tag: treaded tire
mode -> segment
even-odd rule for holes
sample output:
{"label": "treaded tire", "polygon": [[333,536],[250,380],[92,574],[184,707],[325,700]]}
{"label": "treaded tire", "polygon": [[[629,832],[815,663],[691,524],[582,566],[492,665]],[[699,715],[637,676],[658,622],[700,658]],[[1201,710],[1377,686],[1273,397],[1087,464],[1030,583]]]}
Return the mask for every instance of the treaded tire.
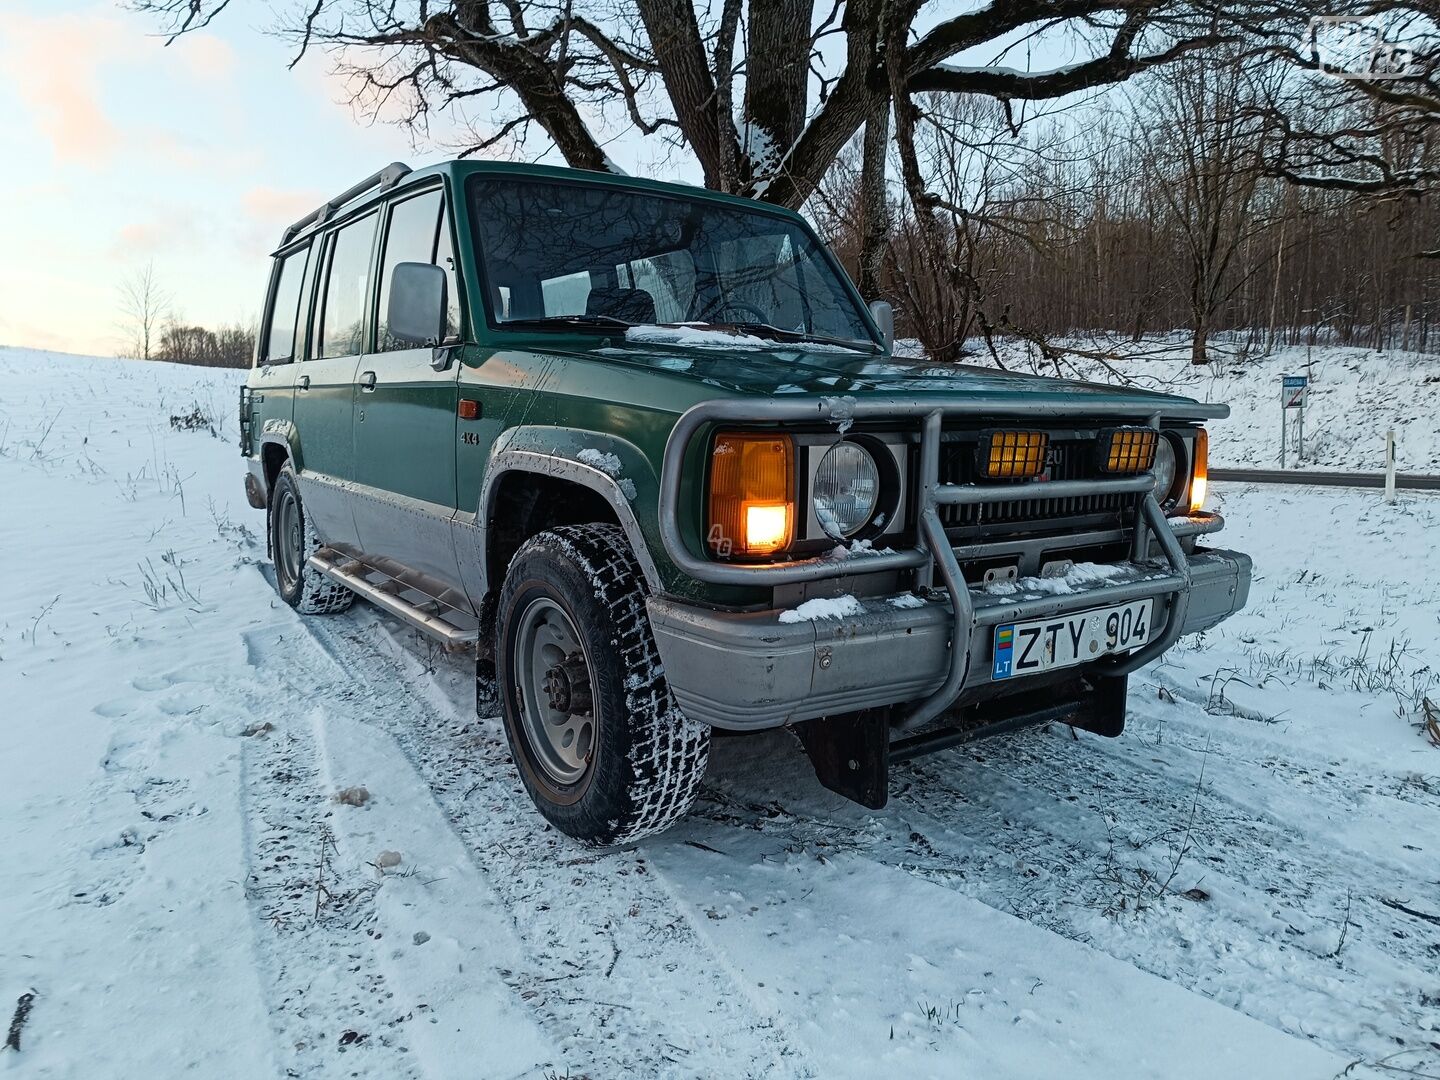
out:
{"label": "treaded tire", "polygon": [[[297,479],[290,465],[286,464],[280,471],[272,488],[267,517],[267,540],[275,570],[276,588],[285,602],[302,614],[327,614],[344,612],[354,603],[355,593],[308,567],[305,562],[322,544],[304,507]],[[292,499],[298,526],[298,546],[294,537],[288,538],[281,535],[288,519],[286,501]],[[283,547],[287,544],[298,547],[293,575],[287,572]]]}
{"label": "treaded tire", "polygon": [[[558,830],[592,846],[625,843],[667,828],[686,813],[697,795],[708,761],[710,729],[683,716],[667,686],[648,619],[641,573],[625,535],[617,525],[560,526],[527,540],[511,561],[498,604],[496,656],[506,735],[521,778],[538,809]],[[516,661],[521,616],[537,600],[558,604],[577,632],[588,662],[596,728],[584,773],[571,784],[559,783],[541,762],[528,734]]]}

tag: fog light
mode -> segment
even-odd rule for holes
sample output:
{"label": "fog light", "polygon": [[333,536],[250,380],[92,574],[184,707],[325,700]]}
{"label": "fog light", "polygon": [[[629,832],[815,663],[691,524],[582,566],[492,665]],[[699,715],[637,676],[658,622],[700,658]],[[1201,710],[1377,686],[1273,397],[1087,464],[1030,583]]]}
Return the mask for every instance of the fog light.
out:
{"label": "fog light", "polygon": [[[1116,428],[1102,433],[1103,459],[1102,470],[1112,474],[1136,474],[1150,469],[1155,459],[1159,434],[1152,428]],[[1157,488],[1157,496],[1163,499],[1166,492]]]}
{"label": "fog light", "polygon": [[979,466],[982,475],[991,479],[1022,479],[1036,477],[1044,470],[1048,438],[1047,433],[1028,431],[990,431],[981,434]]}

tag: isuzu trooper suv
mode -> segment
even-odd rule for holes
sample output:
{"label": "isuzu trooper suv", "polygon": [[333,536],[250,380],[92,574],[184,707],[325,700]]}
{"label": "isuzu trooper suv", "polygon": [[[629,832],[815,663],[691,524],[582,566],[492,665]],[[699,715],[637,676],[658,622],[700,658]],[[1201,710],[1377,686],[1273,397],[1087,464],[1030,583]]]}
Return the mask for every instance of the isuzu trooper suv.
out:
{"label": "isuzu trooper suv", "polygon": [[277,589],[301,613],[343,612],[358,595],[442,642],[476,647],[477,702],[500,709],[516,767],[542,815],[586,843],[619,843],[668,826],[687,811],[705,774],[711,732],[792,728],[824,785],[871,808],[885,805],[890,763],[992,733],[1054,720],[1113,737],[1124,727],[1126,675],[1244,605],[1251,560],[1201,543],[1223,523],[1205,509],[1208,421],[1229,410],[1177,396],[894,358],[889,306],[865,305],[833,256],[798,214],[705,190],[608,175],[494,162],[451,162],[416,171],[394,163],[286,229],[274,256],[255,363],[239,403],[248,499],[267,513]]}

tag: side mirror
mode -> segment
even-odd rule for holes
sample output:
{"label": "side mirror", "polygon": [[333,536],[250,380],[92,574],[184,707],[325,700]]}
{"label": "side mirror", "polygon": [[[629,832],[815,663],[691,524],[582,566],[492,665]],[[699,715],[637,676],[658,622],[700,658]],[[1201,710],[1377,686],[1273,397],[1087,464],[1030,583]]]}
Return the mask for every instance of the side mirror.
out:
{"label": "side mirror", "polygon": [[447,276],[440,267],[428,263],[400,262],[392,270],[387,317],[387,327],[390,334],[400,340],[418,345],[438,345],[443,338],[447,303]]}
{"label": "side mirror", "polygon": [[888,351],[893,349],[894,341],[894,317],[892,305],[884,300],[870,301],[869,310],[872,318],[880,330],[885,347]]}

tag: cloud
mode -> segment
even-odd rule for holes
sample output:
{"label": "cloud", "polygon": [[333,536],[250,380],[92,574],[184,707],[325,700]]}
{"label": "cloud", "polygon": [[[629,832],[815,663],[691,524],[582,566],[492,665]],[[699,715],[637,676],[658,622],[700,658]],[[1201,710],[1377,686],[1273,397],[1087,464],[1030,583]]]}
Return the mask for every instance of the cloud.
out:
{"label": "cloud", "polygon": [[319,206],[326,199],[317,189],[284,189],[266,186],[255,186],[242,193],[240,202],[243,212],[258,224],[273,225],[279,229]]}
{"label": "cloud", "polygon": [[285,189],[261,185],[250,188],[240,195],[240,208],[246,223],[242,231],[242,244],[255,251],[267,253],[274,249],[284,228],[317,208],[328,197],[316,189]]}
{"label": "cloud", "polygon": [[160,40],[146,33],[135,17],[117,18],[108,7],[86,11],[47,15],[6,14],[5,36],[0,37],[0,77],[8,77],[16,94],[29,109],[34,127],[50,142],[58,162],[105,166],[127,145],[175,156],[177,139],[132,120],[121,126],[106,109],[107,83],[133,75],[168,71],[181,81],[227,81],[237,66],[230,46],[214,36],[199,35],[185,42],[185,47],[165,50]]}
{"label": "cloud", "polygon": [[99,72],[106,54],[113,48],[100,24],[107,23],[113,36],[115,20],[73,15],[34,17],[10,14],[7,18],[4,64],[20,97],[29,105],[37,127],[51,143],[59,160],[69,161],[110,157],[122,142],[121,133],[101,106]]}

